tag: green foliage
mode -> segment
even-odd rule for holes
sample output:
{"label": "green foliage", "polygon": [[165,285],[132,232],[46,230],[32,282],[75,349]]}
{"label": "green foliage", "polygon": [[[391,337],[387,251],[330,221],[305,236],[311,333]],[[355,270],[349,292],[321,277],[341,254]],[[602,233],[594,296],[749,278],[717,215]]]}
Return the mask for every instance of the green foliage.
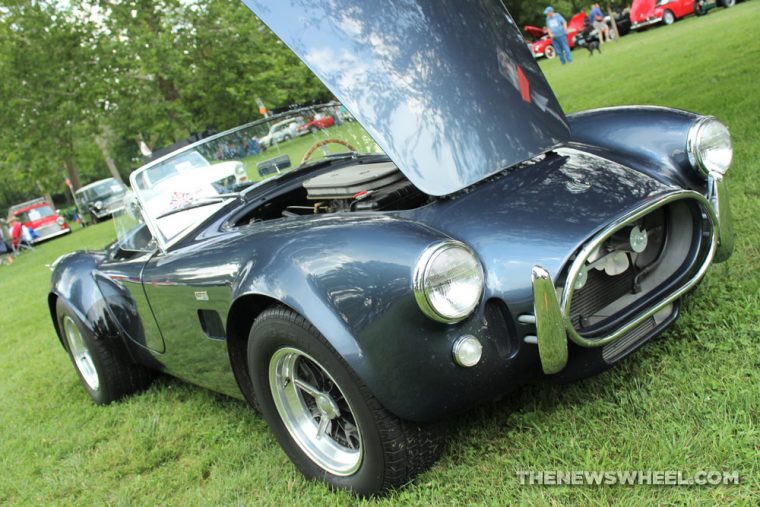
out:
{"label": "green foliage", "polygon": [[[257,97],[270,109],[330,100],[331,94],[243,3],[235,0],[84,0],[53,3],[23,0],[8,0],[0,9],[0,114],[4,120],[0,126],[0,210],[22,199],[45,193],[67,196],[63,181],[67,174],[76,186],[110,175],[104,160],[107,153],[114,160],[124,179],[141,161],[138,144],[142,139],[153,149],[164,147],[197,132],[226,129],[259,118]],[[518,23],[544,25],[543,4],[525,0],[506,1]],[[592,3],[584,0],[559,0],[552,5],[567,16]],[[105,155],[95,140],[103,141]]]}
{"label": "green foliage", "polygon": [[68,3],[52,4],[13,0],[0,10],[0,112],[5,121],[0,126],[0,209],[8,206],[13,201],[45,192],[62,194],[64,173],[82,184],[108,175],[103,154],[94,141],[100,136],[124,177],[141,162],[138,141],[142,139],[152,148],[160,148],[199,131],[227,129],[259,117],[257,96],[271,109],[331,99],[329,92],[271,32],[241,2],[226,0],[83,0],[72,5]]}
{"label": "green foliage", "polygon": [[[605,374],[569,385],[542,384],[526,387],[502,401],[491,403],[453,420],[447,452],[433,468],[388,498],[360,501],[303,479],[276,443],[262,418],[245,404],[165,376],[146,392],[105,408],[91,404],[53,331],[46,303],[50,274],[44,264],[71,250],[101,247],[113,239],[112,223],[104,223],[52,241],[22,255],[12,266],[0,266],[0,369],[3,373],[0,383],[0,505],[536,505],[629,506],[652,505],[757,505],[760,474],[758,451],[760,440],[760,278],[756,272],[760,255],[760,179],[756,168],[760,155],[760,134],[757,124],[760,49],[754,37],[760,2],[755,1],[624,38],[603,46],[603,53],[592,58],[578,51],[573,65],[562,67],[556,60],[541,64],[567,112],[612,105],[647,103],[678,107],[717,115],[732,128],[736,159],[728,175],[737,235],[736,252],[726,265],[713,265],[674,327]],[[625,486],[544,487],[518,484],[517,470],[682,470],[688,474],[701,470],[738,470],[741,484],[715,487]]]}

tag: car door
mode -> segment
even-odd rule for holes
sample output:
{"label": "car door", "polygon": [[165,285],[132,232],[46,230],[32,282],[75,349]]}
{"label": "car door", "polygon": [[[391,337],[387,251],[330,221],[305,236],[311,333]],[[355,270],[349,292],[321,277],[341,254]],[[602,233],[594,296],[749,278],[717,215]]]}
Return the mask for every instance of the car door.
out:
{"label": "car door", "polygon": [[226,259],[229,254],[226,249],[210,240],[167,252],[159,252],[149,260],[142,272],[142,284],[166,344],[166,350],[162,362],[169,373],[193,383],[239,397],[240,393],[230,365],[225,330],[227,315],[232,302],[232,286],[240,264]]}
{"label": "car door", "polygon": [[141,281],[143,269],[156,252],[155,242],[149,241],[143,243],[145,247],[132,249],[114,248],[108,257],[101,263],[99,272],[95,274],[96,281],[111,314],[127,337],[137,344],[157,353],[164,353],[165,345],[161,331],[158,326]]}
{"label": "car door", "polygon": [[675,2],[674,9],[676,9],[675,14],[677,18],[681,18],[688,15],[692,14],[694,11],[694,0],[679,0]]}

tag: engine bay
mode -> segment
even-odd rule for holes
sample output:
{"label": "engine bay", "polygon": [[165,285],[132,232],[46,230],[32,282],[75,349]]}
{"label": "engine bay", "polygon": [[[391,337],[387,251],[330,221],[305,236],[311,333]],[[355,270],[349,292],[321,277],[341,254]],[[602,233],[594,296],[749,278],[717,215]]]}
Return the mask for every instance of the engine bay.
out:
{"label": "engine bay", "polygon": [[288,217],[344,212],[377,211],[393,211],[416,208],[427,203],[431,198],[417,189],[391,161],[369,163],[357,163],[337,168],[320,174],[306,180],[296,187],[284,192],[252,210],[237,224]]}

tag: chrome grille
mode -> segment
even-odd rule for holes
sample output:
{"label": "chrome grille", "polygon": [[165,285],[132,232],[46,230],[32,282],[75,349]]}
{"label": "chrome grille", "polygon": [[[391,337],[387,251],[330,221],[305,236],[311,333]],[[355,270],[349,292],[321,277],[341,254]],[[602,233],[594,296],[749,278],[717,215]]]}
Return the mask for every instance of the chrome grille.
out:
{"label": "chrome grille", "polygon": [[634,270],[630,268],[618,276],[609,276],[604,271],[593,270],[588,273],[588,278],[585,286],[575,292],[570,311],[572,322],[575,328],[581,329],[585,326],[583,321],[585,317],[592,315],[606,306],[611,302],[616,300],[632,291],[634,282]]}
{"label": "chrome grille", "polygon": [[611,364],[625,355],[636,345],[641,341],[647,338],[650,333],[656,328],[656,322],[654,318],[650,317],[641,324],[630,331],[617,340],[603,347],[602,352],[602,357],[607,364]]}
{"label": "chrome grille", "polygon": [[60,226],[56,223],[52,223],[35,229],[35,231],[40,237],[44,237],[53,234],[57,233],[61,230]]}

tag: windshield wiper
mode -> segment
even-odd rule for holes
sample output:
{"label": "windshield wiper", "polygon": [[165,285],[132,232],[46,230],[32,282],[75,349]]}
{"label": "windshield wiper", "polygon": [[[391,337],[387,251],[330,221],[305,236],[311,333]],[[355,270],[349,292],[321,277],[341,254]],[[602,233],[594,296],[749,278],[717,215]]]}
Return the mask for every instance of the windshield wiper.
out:
{"label": "windshield wiper", "polygon": [[235,198],[239,198],[241,194],[237,193],[228,193],[226,194],[221,194],[216,197],[195,201],[188,205],[183,207],[171,210],[156,217],[157,220],[188,210],[206,206],[223,202],[228,199]]}

